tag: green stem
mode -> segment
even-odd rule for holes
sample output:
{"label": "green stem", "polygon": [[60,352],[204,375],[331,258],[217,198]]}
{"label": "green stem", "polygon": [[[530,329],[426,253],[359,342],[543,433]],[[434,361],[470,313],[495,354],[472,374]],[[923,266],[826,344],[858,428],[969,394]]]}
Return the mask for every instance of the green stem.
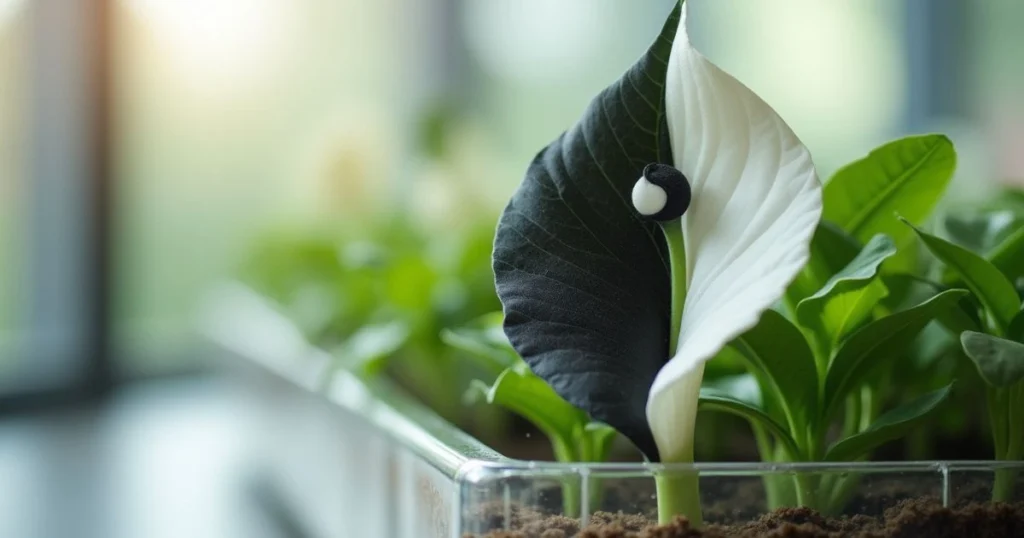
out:
{"label": "green stem", "polygon": [[[1024,427],[1019,426],[1024,420],[1024,381],[1007,388],[990,388],[988,397],[990,418],[992,426],[996,460],[1013,461],[1024,458]],[[1013,498],[1017,473],[1015,469],[1000,469],[995,472],[995,481],[993,485],[993,501],[1010,502]]]}
{"label": "green stem", "polygon": [[678,346],[678,341],[687,290],[686,257],[682,227],[679,219],[661,224],[668,248],[671,273],[671,313],[670,336],[670,355],[675,353]]}
{"label": "green stem", "polygon": [[[659,522],[668,523],[677,515],[685,515],[695,529],[702,526],[703,520],[700,501],[699,476],[697,472],[660,474],[655,477],[658,502]],[[663,223],[661,227],[665,236],[669,257],[671,276],[671,316],[669,351],[672,356],[678,347],[679,335],[687,291],[687,269],[685,247],[682,226],[679,220]],[[692,442],[688,454],[681,459],[675,459],[676,462],[693,461]],[[692,437],[695,432],[686,432]]]}
{"label": "green stem", "polygon": [[697,528],[701,527],[703,523],[699,489],[699,474],[695,471],[682,473],[660,474],[655,477],[658,505],[659,522],[663,524],[670,523],[676,516],[681,515],[688,518],[692,527]]}
{"label": "green stem", "polygon": [[861,411],[860,400],[857,395],[852,394],[846,397],[844,422],[842,432],[842,437],[847,438],[857,433],[860,422],[860,415]]}
{"label": "green stem", "polygon": [[[580,484],[574,479],[577,477],[569,477],[562,485],[563,511],[564,516],[572,518],[576,517],[580,514],[581,503]],[[578,462],[579,458],[571,439],[567,439],[548,431],[548,436],[551,441],[555,457],[557,461],[565,463]]]}
{"label": "green stem", "polygon": [[794,475],[794,483],[796,491],[796,501],[798,506],[817,509],[818,508],[815,495],[817,477],[809,475],[805,472],[797,471]]}
{"label": "green stem", "polygon": [[861,481],[862,475],[855,473],[851,473],[844,476],[840,475],[830,484],[828,488],[822,488],[821,492],[826,501],[827,505],[820,510],[827,515],[835,515],[840,514]]}
{"label": "green stem", "polygon": [[869,383],[862,386],[859,394],[860,404],[860,420],[858,426],[858,433],[866,431],[870,426],[874,420],[877,412],[876,398],[876,387],[873,383]]}
{"label": "green stem", "polygon": [[[766,499],[769,510],[773,510],[785,506],[784,495],[779,475],[770,473],[762,476],[766,494]],[[758,423],[751,421],[751,425],[758,448],[758,451],[762,461],[776,461],[776,456],[772,436],[765,427]]]}

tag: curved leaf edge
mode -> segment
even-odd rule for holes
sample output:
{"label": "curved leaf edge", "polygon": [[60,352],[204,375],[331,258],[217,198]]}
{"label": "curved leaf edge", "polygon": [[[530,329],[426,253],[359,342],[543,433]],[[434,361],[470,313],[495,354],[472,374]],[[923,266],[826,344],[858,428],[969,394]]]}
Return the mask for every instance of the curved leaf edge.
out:
{"label": "curved leaf edge", "polygon": [[832,420],[846,396],[855,387],[874,369],[872,364],[865,365],[865,361],[877,362],[887,359],[903,346],[884,347],[894,339],[910,341],[945,309],[954,307],[956,302],[969,294],[967,290],[954,289],[945,291],[912,308],[876,320],[857,330],[846,339],[833,358],[827,371],[823,387],[823,412],[819,417],[819,424],[825,426]]}
{"label": "curved leaf edge", "polygon": [[923,395],[881,415],[865,430],[852,436],[839,440],[829,447],[824,457],[825,461],[837,462],[844,461],[853,461],[868,454],[872,450],[885,443],[896,439],[921,423],[947,401],[955,386],[955,382],[940,389]]}

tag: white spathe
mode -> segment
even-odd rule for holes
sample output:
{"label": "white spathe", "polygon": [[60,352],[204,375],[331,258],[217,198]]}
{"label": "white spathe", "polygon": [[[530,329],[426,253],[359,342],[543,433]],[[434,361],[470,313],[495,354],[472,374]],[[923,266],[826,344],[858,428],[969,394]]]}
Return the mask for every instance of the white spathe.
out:
{"label": "white spathe", "polygon": [[690,181],[693,203],[681,220],[687,263],[687,291],[677,347],[671,360],[662,368],[651,387],[647,407],[647,417],[663,461],[692,461],[693,438],[699,388],[705,362],[716,356],[727,343],[756,325],[762,313],[776,303],[809,259],[809,245],[822,214],[821,187],[809,151],[774,110],[747,87],[709,61],[692,47],[687,34],[685,8],[669,59],[666,86],[666,111],[675,165]]}

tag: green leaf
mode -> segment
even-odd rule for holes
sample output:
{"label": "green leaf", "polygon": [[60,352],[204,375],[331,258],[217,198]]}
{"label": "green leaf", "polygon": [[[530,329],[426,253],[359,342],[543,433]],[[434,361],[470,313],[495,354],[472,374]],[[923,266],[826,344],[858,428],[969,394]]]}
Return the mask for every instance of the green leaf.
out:
{"label": "green leaf", "polygon": [[901,245],[910,238],[909,232],[899,224],[895,216],[897,212],[916,224],[926,220],[945,191],[956,166],[956,153],[950,140],[942,134],[906,137],[886,144],[870,152],[868,156],[839,170],[824,187],[824,219],[835,222],[860,241],[865,242],[876,234],[883,233],[892,238],[895,244]]}
{"label": "green leaf", "polygon": [[654,461],[659,453],[647,420],[646,408],[650,384],[669,357],[671,290],[665,237],[658,224],[641,218],[632,204],[632,189],[648,163],[674,163],[665,112],[664,90],[669,58],[681,16],[678,2],[652,46],[621,78],[596,96],[577,123],[536,156],[499,220],[494,241],[493,262],[496,290],[506,313],[505,331],[515,349],[536,375],[551,385],[558,394],[599,421],[614,426]]}
{"label": "green leaf", "polygon": [[1024,309],[1015,316],[1015,317],[1011,322],[1010,326],[1007,332],[1007,337],[1012,340],[1016,341],[1020,343],[1024,343]]}
{"label": "green leaf", "polygon": [[362,327],[336,348],[334,354],[338,359],[340,366],[349,370],[358,371],[368,376],[376,375],[384,366],[385,360],[401,348],[408,339],[410,334],[410,328],[403,322],[395,321],[387,323]]}
{"label": "green leaf", "polygon": [[924,395],[883,414],[864,431],[836,442],[826,451],[825,461],[853,461],[868,454],[878,446],[907,434],[911,429],[919,425],[928,415],[936,410],[950,396],[953,384]]}
{"label": "green leaf", "polygon": [[955,307],[957,301],[968,294],[965,290],[948,290],[917,306],[888,316],[872,322],[853,333],[843,344],[834,357],[826,375],[824,395],[826,404],[820,420],[827,425],[849,393],[857,387],[880,365],[901,355],[921,330],[941,313]]}
{"label": "green leaf", "polygon": [[565,401],[543,380],[527,372],[515,369],[509,369],[502,373],[488,390],[486,396],[488,403],[501,406],[525,418],[546,434],[554,442],[556,438],[564,442],[573,440],[577,430],[582,429],[589,420],[585,413]]}
{"label": "green leaf", "polygon": [[[1024,277],[1024,215],[1018,215],[1012,211],[1005,210],[966,216],[949,216],[946,220],[946,230],[952,241],[986,258],[1011,281]],[[943,282],[950,285],[960,285],[962,281],[954,270],[947,268],[943,275]]]}
{"label": "green leaf", "polygon": [[719,378],[714,380],[704,380],[702,387],[711,393],[718,394],[723,394],[751,405],[759,408],[764,409],[760,384],[756,377],[751,372]]}
{"label": "green leaf", "polygon": [[733,345],[746,358],[752,372],[762,384],[765,397],[780,403],[792,429],[808,425],[817,412],[819,379],[813,356],[802,333],[788,319],[774,311],[770,310],[765,312],[757,325],[734,341]]}
{"label": "green leaf", "polygon": [[832,222],[821,221],[812,240],[809,262],[787,290],[786,297],[791,309],[795,310],[798,303],[817,292],[837,273],[855,259],[861,250],[860,243]]}
{"label": "green leaf", "polygon": [[504,370],[513,366],[520,361],[519,356],[511,346],[502,328],[503,315],[500,311],[482,316],[462,327],[442,330],[440,337],[442,341],[448,345],[466,352],[483,367],[497,376]]}
{"label": "green leaf", "polygon": [[942,239],[924,232],[910,225],[933,254],[940,260],[959,274],[964,280],[966,285],[975,295],[993,318],[1001,332],[1005,332],[1013,318],[1021,308],[1021,302],[1012,283],[993,265],[976,254]]}
{"label": "green leaf", "polygon": [[879,301],[887,295],[887,290],[883,283],[876,277],[882,262],[896,253],[896,247],[886,235],[875,235],[856,258],[834,276],[814,295],[800,302],[797,307],[797,320],[806,328],[810,330],[825,352],[824,357],[848,334],[868,318]]}
{"label": "green leaf", "polygon": [[[706,363],[702,386],[733,396],[761,408],[777,421],[786,422],[785,408],[779,400],[777,391],[767,389],[762,390],[761,386],[770,387],[771,383],[766,374],[753,367],[746,355],[737,349],[735,341],[722,349],[716,357]],[[722,362],[728,363],[730,367],[728,371],[724,369],[717,369]]]}
{"label": "green leaf", "polygon": [[1024,344],[1017,342],[977,332],[966,332],[961,335],[961,342],[966,355],[974,362],[982,378],[990,385],[994,387],[1006,387],[1014,384],[1024,379]]}
{"label": "green leaf", "polygon": [[992,264],[1002,272],[1011,282],[1024,276],[1024,224],[1020,224],[1016,231],[1007,237],[991,251],[988,257]]}
{"label": "green leaf", "polygon": [[794,458],[800,454],[795,441],[786,429],[761,409],[751,404],[732,397],[726,394],[721,394],[709,389],[701,389],[697,409],[705,411],[714,411],[728,413],[747,420],[751,423],[765,427],[783,445],[790,456]]}
{"label": "green leaf", "polygon": [[998,211],[989,213],[962,215],[947,215],[944,220],[944,227],[951,241],[981,255],[987,255],[992,249],[1006,240],[1021,224],[1020,219],[1011,211]]}
{"label": "green leaf", "polygon": [[[920,302],[950,288],[917,276],[906,274],[897,273],[882,276],[882,280],[890,291],[890,295],[881,301],[890,311],[899,311],[908,298],[913,298],[915,302]],[[978,314],[979,308],[975,299],[969,295],[958,301],[958,307],[937,316],[937,320],[952,334],[958,335],[964,331],[970,330],[981,331],[982,323]],[[894,296],[899,298],[894,301]]]}

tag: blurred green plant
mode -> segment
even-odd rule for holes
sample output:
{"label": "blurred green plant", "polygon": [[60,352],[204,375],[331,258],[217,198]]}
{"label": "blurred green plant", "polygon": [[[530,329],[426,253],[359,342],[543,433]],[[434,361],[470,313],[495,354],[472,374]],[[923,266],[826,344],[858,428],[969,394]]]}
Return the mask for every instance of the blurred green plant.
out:
{"label": "blurred green plant", "polygon": [[[240,279],[279,304],[310,341],[335,355],[335,367],[343,367],[369,377],[385,372],[448,419],[461,425],[472,423],[474,417],[466,416],[456,386],[469,382],[460,364],[463,352],[445,345],[438,336],[443,328],[458,326],[500,306],[495,295],[489,261],[494,222],[488,218],[471,222],[459,231],[436,234],[402,218],[385,218],[358,226],[349,223],[280,230],[262,237],[240,270]],[[501,420],[481,421],[499,428]]]}
{"label": "blurred green plant", "polygon": [[[514,350],[502,329],[502,312],[494,312],[481,317],[466,326],[444,332],[441,337],[446,343],[467,353],[481,369],[495,375],[492,383],[477,379],[472,381],[466,394],[466,401],[471,404],[481,401],[506,409],[528,420],[549,439],[556,460],[562,462],[603,462],[608,460],[613,442],[617,435],[616,430],[605,424],[593,421],[586,413],[565,401],[544,381],[532,373],[527,365]],[[563,501],[565,513],[571,517],[580,511],[580,492],[577,483],[565,483],[563,487]]]}

